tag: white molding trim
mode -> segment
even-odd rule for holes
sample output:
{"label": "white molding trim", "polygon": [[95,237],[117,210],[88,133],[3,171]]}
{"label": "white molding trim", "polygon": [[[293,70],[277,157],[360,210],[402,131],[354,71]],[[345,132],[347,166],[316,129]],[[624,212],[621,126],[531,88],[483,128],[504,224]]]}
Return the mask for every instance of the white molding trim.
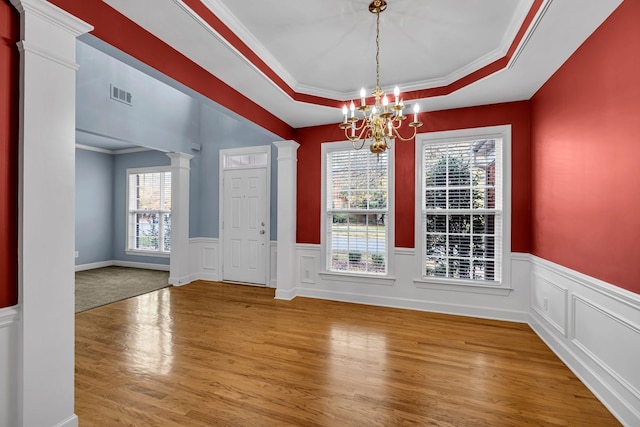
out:
{"label": "white molding trim", "polygon": [[0,328],[4,328],[16,324],[20,319],[21,310],[19,306],[12,306],[10,307],[0,308]]}
{"label": "white molding trim", "polygon": [[297,296],[314,298],[353,303],[404,309],[481,318],[487,319],[508,321],[522,323],[526,323],[528,319],[527,314],[519,311],[505,310],[458,304],[427,301],[428,300],[403,298],[390,296],[368,295],[358,293],[354,293],[315,289],[298,287],[296,291]]}
{"label": "white molding trim", "polygon": [[[127,154],[140,152],[151,151],[155,151],[148,148],[141,147],[113,150],[102,148],[81,144],[76,143],[75,145],[76,149],[79,149],[88,151],[92,151],[107,154],[114,155]],[[78,128],[76,131],[79,132]]]}
{"label": "white molding trim", "polygon": [[113,260],[107,260],[109,261],[104,261],[85,264],[77,265],[75,266],[75,270],[76,272],[89,270],[106,267],[113,266],[115,261]]}
{"label": "white molding trim", "polygon": [[75,267],[75,272],[83,271],[112,266],[116,266],[125,267],[145,269],[151,270],[166,271],[170,271],[170,265],[168,264],[145,263],[141,262],[134,262],[119,260],[110,260],[106,261],[103,261],[92,263],[77,265]]}
{"label": "white molding trim", "polygon": [[79,65],[74,62],[68,61],[64,58],[56,55],[47,51],[47,49],[34,43],[29,43],[25,41],[17,42],[18,49],[22,52],[30,52],[50,61],[58,64],[68,68],[76,72],[79,68]]}
{"label": "white molding trim", "polygon": [[634,355],[640,354],[640,295],[535,256],[529,255],[531,270],[530,282],[531,300],[529,324],[536,333],[617,418],[624,426],[640,425],[640,372],[637,368],[637,359]]}

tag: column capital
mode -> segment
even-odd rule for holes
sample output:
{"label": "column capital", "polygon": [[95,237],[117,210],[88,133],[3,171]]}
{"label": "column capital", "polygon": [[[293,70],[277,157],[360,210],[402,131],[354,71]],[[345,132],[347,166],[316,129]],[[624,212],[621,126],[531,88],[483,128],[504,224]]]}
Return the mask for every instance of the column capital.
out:
{"label": "column capital", "polygon": [[169,153],[165,154],[171,159],[171,166],[174,167],[190,169],[190,160],[194,157],[193,155],[177,152],[172,152],[174,153]]}

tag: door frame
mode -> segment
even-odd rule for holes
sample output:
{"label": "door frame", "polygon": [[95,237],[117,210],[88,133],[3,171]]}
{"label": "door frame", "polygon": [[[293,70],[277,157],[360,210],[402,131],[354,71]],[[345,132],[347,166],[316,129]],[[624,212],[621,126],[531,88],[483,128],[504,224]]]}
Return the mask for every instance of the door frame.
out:
{"label": "door frame", "polygon": [[[219,250],[218,253],[219,277],[222,282],[224,279],[224,229],[223,225],[224,217],[224,170],[249,169],[263,168],[266,169],[266,190],[265,199],[266,203],[265,212],[265,235],[266,245],[265,252],[265,272],[264,283],[266,287],[270,287],[271,263],[270,265],[271,249],[271,238],[270,234],[271,222],[271,145],[265,145],[261,146],[256,146],[237,148],[219,150],[219,200],[218,213],[219,221],[218,228],[219,232],[218,245]],[[252,154],[267,154],[267,162],[265,166],[254,166],[227,168],[226,163],[227,157],[237,155],[249,155]]]}

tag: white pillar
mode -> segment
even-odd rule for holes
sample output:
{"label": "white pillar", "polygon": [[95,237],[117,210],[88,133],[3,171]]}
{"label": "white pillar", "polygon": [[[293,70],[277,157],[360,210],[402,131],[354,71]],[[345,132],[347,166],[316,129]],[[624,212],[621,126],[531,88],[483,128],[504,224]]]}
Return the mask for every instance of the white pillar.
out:
{"label": "white pillar", "polygon": [[21,365],[18,370],[17,426],[77,426],[78,421],[74,411],[74,297],[75,147],[76,37],[93,28],[44,0],[10,0],[21,15],[21,40],[18,44],[21,56],[20,87],[19,201],[19,303],[21,311],[20,336]]}
{"label": "white pillar", "polygon": [[189,283],[189,202],[190,180],[190,161],[194,156],[182,153],[170,153],[166,155],[171,158],[171,190],[172,194],[171,219],[171,239],[170,272],[169,283],[175,286],[179,286]]}
{"label": "white pillar", "polygon": [[297,151],[299,144],[293,141],[281,141],[274,143],[278,149],[277,206],[277,254],[276,273],[277,281],[275,298],[289,300],[296,297],[296,286],[295,273],[297,263],[295,257],[296,236],[297,164]]}

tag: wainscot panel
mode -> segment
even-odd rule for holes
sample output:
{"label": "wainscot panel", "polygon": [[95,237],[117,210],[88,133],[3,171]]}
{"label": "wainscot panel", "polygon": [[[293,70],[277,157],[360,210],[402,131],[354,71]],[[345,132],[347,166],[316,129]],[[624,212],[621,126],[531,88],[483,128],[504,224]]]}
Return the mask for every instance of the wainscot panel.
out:
{"label": "wainscot panel", "polygon": [[217,238],[191,238],[189,241],[189,257],[190,261],[189,270],[189,281],[202,280],[217,281],[221,280],[219,273],[219,243]]}
{"label": "wainscot panel", "polygon": [[531,256],[531,296],[530,325],[547,344],[625,426],[640,426],[640,371],[637,366],[640,359],[640,296],[615,286],[537,257]]}
{"label": "wainscot panel", "polygon": [[521,322],[526,322],[528,318],[529,294],[529,261],[526,255],[512,253],[511,277],[507,278],[509,291],[500,295],[477,293],[477,289],[462,290],[458,287],[425,288],[414,283],[418,274],[416,256],[414,249],[398,248],[392,252],[393,260],[389,263],[394,267],[388,276],[382,277],[328,273],[325,267],[320,245],[306,244],[297,244],[296,273],[297,283],[292,291],[293,295],[349,302],[487,318]]}

